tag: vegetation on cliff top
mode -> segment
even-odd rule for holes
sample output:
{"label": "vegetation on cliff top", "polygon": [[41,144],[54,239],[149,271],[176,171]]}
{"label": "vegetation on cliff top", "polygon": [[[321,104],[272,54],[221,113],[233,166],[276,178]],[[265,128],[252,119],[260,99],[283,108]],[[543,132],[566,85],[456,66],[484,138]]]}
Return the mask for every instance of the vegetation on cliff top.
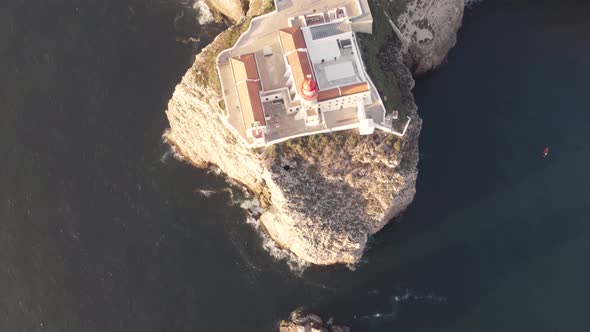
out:
{"label": "vegetation on cliff top", "polygon": [[388,62],[389,56],[384,50],[387,46],[391,46],[392,43],[396,44],[397,38],[394,33],[385,14],[386,13],[394,20],[405,11],[409,0],[397,0],[395,1],[383,0],[377,1],[369,1],[374,22],[372,34],[357,34],[363,54],[363,59],[368,73],[380,94],[386,109],[389,114],[394,110],[400,111],[400,115],[405,115],[406,111],[405,105],[402,99],[399,77]]}
{"label": "vegetation on cliff top", "polygon": [[240,21],[223,32],[206,48],[202,52],[199,58],[197,58],[198,63],[193,67],[195,71],[195,81],[200,86],[212,88],[221,95],[221,85],[216,67],[216,60],[218,55],[224,50],[233,47],[238,39],[250,26],[251,21],[255,17],[275,10],[273,0],[251,0],[247,14]]}
{"label": "vegetation on cliff top", "polygon": [[[346,154],[352,154],[355,149],[362,145],[367,146],[378,147],[380,152],[375,153],[380,154],[395,158],[399,152],[401,147],[401,140],[395,136],[380,132],[374,134],[369,136],[361,136],[357,132],[349,130],[324,134],[312,135],[299,138],[291,139],[281,144],[275,144],[265,149],[265,158],[270,162],[278,161],[283,158],[304,160],[313,163],[324,162],[335,158],[339,155]],[[350,162],[351,156],[342,156]]]}

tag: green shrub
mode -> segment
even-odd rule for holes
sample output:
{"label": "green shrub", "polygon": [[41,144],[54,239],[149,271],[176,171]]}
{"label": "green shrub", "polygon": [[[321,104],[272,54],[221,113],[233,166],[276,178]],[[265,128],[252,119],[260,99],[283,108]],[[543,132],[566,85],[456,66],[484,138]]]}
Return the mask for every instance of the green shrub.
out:
{"label": "green shrub", "polygon": [[218,56],[221,52],[234,46],[239,38],[249,27],[252,19],[257,16],[267,13],[274,10],[274,0],[253,0],[250,4],[250,8],[248,12],[248,16],[219,35],[210,46],[203,50],[199,62],[195,67],[195,81],[200,86],[211,87],[221,95],[221,85],[217,70],[216,61]]}

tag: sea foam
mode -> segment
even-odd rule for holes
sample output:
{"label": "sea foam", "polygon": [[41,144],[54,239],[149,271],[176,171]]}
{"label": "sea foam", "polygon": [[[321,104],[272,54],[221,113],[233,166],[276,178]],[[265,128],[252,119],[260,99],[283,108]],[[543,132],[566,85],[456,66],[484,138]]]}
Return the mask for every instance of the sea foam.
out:
{"label": "sea foam", "polygon": [[[269,236],[262,226],[259,220],[249,215],[246,220],[247,224],[254,228],[260,239],[263,249],[269,253],[275,260],[284,261],[289,267],[292,272],[301,275],[310,264],[299,258],[289,251],[282,248]],[[249,210],[255,214],[264,212],[264,209],[260,207],[258,200],[247,189],[237,185],[235,181],[228,179],[230,199],[233,205],[238,205],[245,210]],[[241,189],[239,193],[234,192],[232,188],[236,188],[236,187]]]}
{"label": "sea foam", "polygon": [[199,14],[198,15],[198,21],[200,25],[203,25],[211,23],[215,20],[212,13],[210,9],[204,0],[198,0],[193,3],[193,8],[197,10],[198,10]]}

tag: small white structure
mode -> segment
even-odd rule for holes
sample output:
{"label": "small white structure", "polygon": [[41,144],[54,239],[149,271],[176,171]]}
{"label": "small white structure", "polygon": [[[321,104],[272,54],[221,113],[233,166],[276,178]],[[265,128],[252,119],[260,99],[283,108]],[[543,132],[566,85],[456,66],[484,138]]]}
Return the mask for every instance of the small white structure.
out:
{"label": "small white structure", "polygon": [[271,46],[265,46],[263,49],[263,55],[266,56],[272,56],[273,54],[273,50]]}
{"label": "small white structure", "polygon": [[320,121],[320,116],[318,110],[315,108],[311,108],[311,107],[306,110],[306,117],[305,122],[306,126],[314,126],[319,125]]}
{"label": "small white structure", "polygon": [[375,125],[373,119],[367,118],[366,115],[364,103],[359,101],[357,105],[358,116],[359,120],[359,131],[360,135],[372,135],[375,129]]}
{"label": "small white structure", "polygon": [[253,145],[256,147],[261,147],[266,145],[265,132],[265,127],[260,126],[256,126],[247,131],[247,137],[252,139],[253,141]]}

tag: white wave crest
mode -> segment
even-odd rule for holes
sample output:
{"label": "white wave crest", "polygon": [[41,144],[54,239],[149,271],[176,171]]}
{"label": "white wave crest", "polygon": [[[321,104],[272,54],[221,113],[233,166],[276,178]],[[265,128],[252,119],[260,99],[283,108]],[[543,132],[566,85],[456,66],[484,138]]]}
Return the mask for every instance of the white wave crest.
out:
{"label": "white wave crest", "polygon": [[171,146],[170,149],[172,153],[172,155],[176,160],[181,161],[186,161],[184,157],[176,148],[177,147]]}
{"label": "white wave crest", "polygon": [[210,9],[204,0],[196,0],[193,4],[193,8],[197,10],[199,12],[198,17],[198,21],[200,25],[203,25],[211,23],[215,20],[212,13]]}
{"label": "white wave crest", "polygon": [[410,289],[405,289],[399,294],[393,296],[393,300],[396,302],[422,301],[425,301],[437,304],[446,302],[448,300],[444,297],[440,296],[430,293],[425,293],[417,291]]}
{"label": "white wave crest", "polygon": [[[299,258],[289,251],[284,249],[277,244],[266,232],[259,227],[260,223],[258,220],[255,220],[258,226],[254,228],[256,228],[258,233],[262,240],[262,247],[275,259],[280,261],[284,261],[288,266],[292,272],[296,274],[301,275],[310,264]],[[250,221],[248,223],[254,226],[254,222]],[[247,218],[250,219],[255,219],[253,218]]]}
{"label": "white wave crest", "polygon": [[195,189],[195,192],[199,194],[199,195],[203,197],[208,198],[217,193],[217,192],[213,190],[203,189]]}
{"label": "white wave crest", "polygon": [[[261,240],[262,247],[266,251],[276,260],[285,262],[293,273],[300,275],[303,274],[304,270],[309,266],[309,263],[297,257],[289,251],[282,248],[271,238],[261,225],[259,220],[251,216],[266,212],[259,204],[258,199],[245,187],[238,182],[228,177],[225,180],[228,186],[222,190],[228,193],[230,200],[229,204],[233,206],[239,206],[245,210],[249,210],[250,216],[247,216],[246,223],[254,228]],[[218,167],[210,167],[208,171],[217,175],[223,174]]]}
{"label": "white wave crest", "polygon": [[[270,256],[279,261],[284,261],[292,272],[298,275],[302,275],[305,270],[309,265],[309,263],[299,258],[289,251],[282,248],[271,238],[261,225],[259,220],[250,216],[246,219],[246,223],[253,227],[255,229],[261,240],[263,249],[270,254]],[[257,199],[245,201],[244,204],[253,211],[263,211],[258,205]],[[254,200],[256,203],[252,205]]]}
{"label": "white wave crest", "polygon": [[166,151],[160,160],[163,163],[167,160],[170,154],[176,159],[179,161],[186,161],[183,155],[179,153],[178,149],[172,144],[171,145],[169,140],[167,136],[169,135],[170,129],[166,129],[162,134],[161,138],[163,143],[167,144],[169,147],[169,151]]}

